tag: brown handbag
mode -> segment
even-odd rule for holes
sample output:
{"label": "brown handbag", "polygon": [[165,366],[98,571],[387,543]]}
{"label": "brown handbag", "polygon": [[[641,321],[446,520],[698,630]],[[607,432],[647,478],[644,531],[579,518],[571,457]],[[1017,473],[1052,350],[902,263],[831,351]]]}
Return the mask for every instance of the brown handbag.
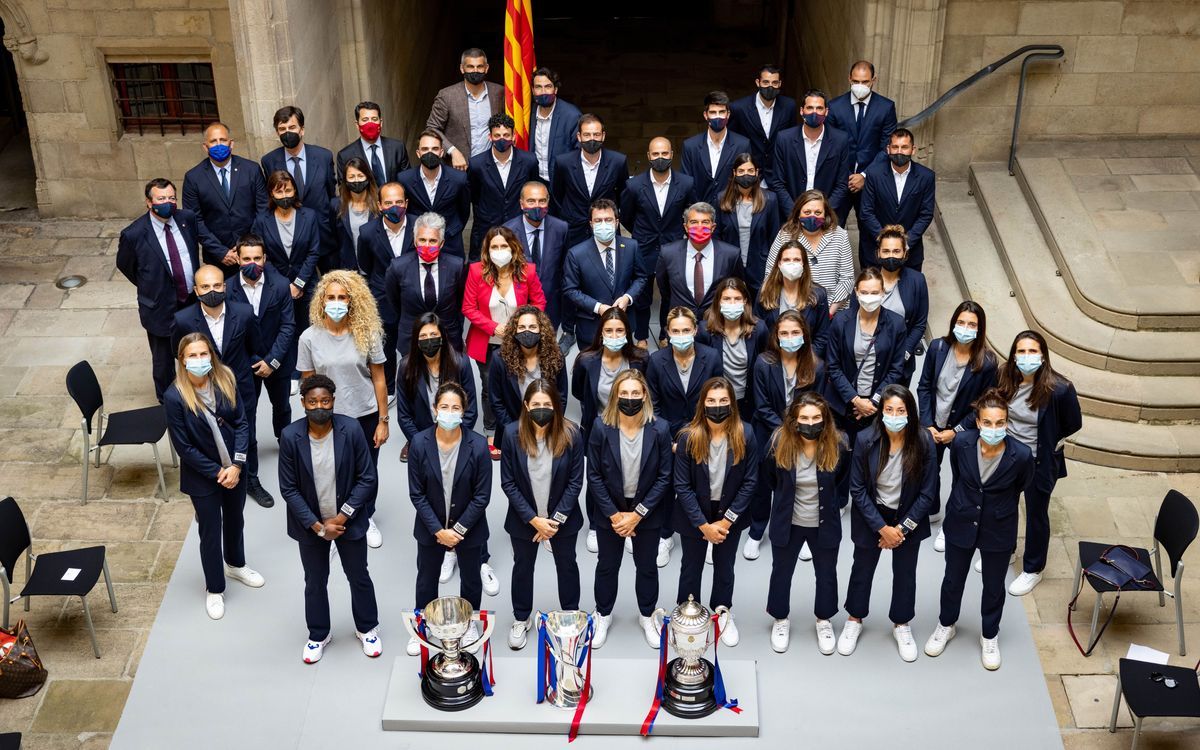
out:
{"label": "brown handbag", "polygon": [[13,629],[0,629],[0,698],[13,699],[33,696],[43,687],[48,675],[37,653],[24,620],[19,620]]}

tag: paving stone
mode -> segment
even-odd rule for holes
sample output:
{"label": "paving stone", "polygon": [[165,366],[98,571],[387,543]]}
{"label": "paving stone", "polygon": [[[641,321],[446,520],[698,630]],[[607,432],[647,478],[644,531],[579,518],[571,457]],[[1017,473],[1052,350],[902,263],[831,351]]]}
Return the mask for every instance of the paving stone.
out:
{"label": "paving stone", "polygon": [[[183,539],[194,519],[194,510],[189,500],[185,497],[163,503],[155,503],[156,511],[146,536],[147,540],[179,541]],[[177,487],[172,495],[178,495]],[[173,489],[169,484],[168,490]]]}
{"label": "paving stone", "polygon": [[1105,231],[1113,229],[1146,231],[1167,228],[1167,223],[1162,214],[1156,212],[1140,210],[1123,210],[1121,211],[1093,211],[1091,215],[1093,222],[1098,230]]}
{"label": "paving stone", "polygon": [[1,428],[0,433],[0,461],[26,461],[55,463],[61,459],[69,445],[70,434],[60,429],[23,429]]}
{"label": "paving stone", "polygon": [[[138,631],[130,629],[97,629],[97,638],[101,651],[101,659],[95,657],[85,622],[80,614],[78,618],[78,626],[44,629],[37,634],[35,643],[47,669],[57,680],[70,679],[121,679],[126,677],[127,664],[139,638]],[[89,599],[94,621],[98,619],[100,610],[109,611],[107,599],[98,596],[101,584]],[[74,610],[82,612],[77,599],[73,603]]]}
{"label": "paving stone", "polygon": [[1185,158],[1109,158],[1104,160],[1109,172],[1115,175],[1185,175],[1192,174],[1192,168]]}
{"label": "paving stone", "polygon": [[105,314],[88,311],[40,310],[19,310],[14,318],[8,335],[20,337],[43,337],[47,336],[64,337],[92,335],[99,334],[104,324]]}
{"label": "paving stone", "polygon": [[63,309],[98,309],[127,308],[136,309],[136,290],[125,279],[119,281],[91,281],[86,285],[70,292],[62,305]]}
{"label": "paving stone", "polygon": [[32,728],[34,732],[113,732],[116,727],[132,683],[124,680],[55,680],[46,687],[47,694]]}
{"label": "paving stone", "polygon": [[3,363],[9,365],[19,364],[28,366],[45,365],[70,366],[83,359],[101,363],[107,362],[109,352],[113,344],[113,337],[91,336],[56,336],[52,338],[36,337],[10,339],[11,345],[7,347],[3,355]]}
{"label": "paving stone", "polygon": [[6,283],[0,285],[0,308],[13,309],[20,309],[24,307],[26,302],[34,289],[33,285],[24,283],[18,284],[12,284]]}
{"label": "paving stone", "polygon": [[1123,194],[1115,192],[1098,192],[1096,193],[1081,193],[1079,197],[1085,208],[1090,211],[1103,210],[1120,210],[1126,208],[1126,203]]}
{"label": "paving stone", "polygon": [[1139,192],[1129,193],[1122,196],[1124,203],[1128,208],[1162,212],[1185,211],[1196,212],[1200,207],[1195,199],[1194,194],[1186,192]]}
{"label": "paving stone", "polygon": [[[1079,728],[1097,728],[1109,726],[1113,701],[1116,693],[1117,680],[1114,675],[1062,675],[1062,683],[1069,701],[1075,726]],[[1123,697],[1117,721],[1117,727],[1133,727],[1126,705]]]}
{"label": "paving stone", "polygon": [[1130,178],[1137,190],[1146,192],[1151,191],[1193,191],[1200,190],[1200,177],[1194,174],[1166,174],[1162,175],[1132,175]]}
{"label": "paving stone", "polygon": [[64,539],[109,542],[114,541],[138,541],[144,538],[150,520],[153,516],[153,505],[148,503],[126,502],[105,502],[85,505],[73,503],[60,503],[42,508],[32,526],[35,537],[51,539]]}
{"label": "paving stone", "polygon": [[1065,170],[1069,175],[1106,175],[1111,174],[1106,163],[1110,160],[1099,158],[1065,158],[1061,161]]}
{"label": "paving stone", "polygon": [[38,256],[29,258],[17,257],[6,258],[3,264],[0,264],[0,282],[5,283],[21,282],[52,281],[59,277],[68,259],[62,256]]}

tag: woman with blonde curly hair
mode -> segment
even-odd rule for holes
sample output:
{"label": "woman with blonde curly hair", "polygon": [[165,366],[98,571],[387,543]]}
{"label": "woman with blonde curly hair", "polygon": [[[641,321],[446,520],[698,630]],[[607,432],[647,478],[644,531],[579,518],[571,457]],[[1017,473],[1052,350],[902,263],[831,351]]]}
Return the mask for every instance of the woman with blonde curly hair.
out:
{"label": "woman with blonde curly hair", "polygon": [[[299,336],[297,366],[303,379],[317,373],[325,375],[334,381],[338,395],[333,411],[357,419],[367,440],[373,460],[377,465],[379,449],[389,438],[387,391],[384,370],[383,328],[375,301],[365,281],[356,273],[344,270],[334,270],[324,275],[315,289],[310,307],[311,325]],[[366,535],[369,547],[378,548],[382,543],[381,533],[372,518]]]}

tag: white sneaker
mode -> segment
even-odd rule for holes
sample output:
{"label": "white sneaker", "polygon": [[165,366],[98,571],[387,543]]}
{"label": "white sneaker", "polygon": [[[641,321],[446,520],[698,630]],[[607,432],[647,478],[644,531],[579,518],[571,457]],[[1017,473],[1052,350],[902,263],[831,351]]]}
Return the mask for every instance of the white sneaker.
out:
{"label": "white sneaker", "polygon": [[824,655],[830,655],[834,653],[836,645],[836,639],[833,626],[829,620],[816,620],[815,625],[819,651]]}
{"label": "white sneaker", "polygon": [[911,629],[908,624],[893,626],[893,636],[897,643],[899,654],[903,661],[911,663],[917,659],[918,653]]}
{"label": "white sneaker", "polygon": [[729,647],[733,647],[737,646],[740,640],[740,635],[738,630],[731,610],[726,607],[722,606],[717,608],[718,622],[721,632],[721,644]]}
{"label": "white sneaker", "polygon": [[589,530],[586,539],[586,547],[587,551],[594,554],[598,552],[597,532],[594,530]]}
{"label": "white sneaker", "polygon": [[631,537],[626,537],[624,541],[624,550],[626,554],[633,555],[633,546]]}
{"label": "white sneaker", "polygon": [[226,564],[224,568],[226,577],[240,582],[249,587],[256,588],[262,587],[265,583],[263,576],[256,571],[246,566],[238,567],[233,567]]}
{"label": "white sneaker", "polygon": [[449,551],[444,554],[443,560],[439,574],[439,583],[445,583],[449,581],[453,575],[457,565],[457,555],[454,551]]}
{"label": "white sneaker", "polygon": [[530,620],[521,620],[515,621],[511,627],[508,639],[508,644],[511,650],[520,650],[526,645],[528,638],[528,632],[530,628]]}
{"label": "white sneaker", "polygon": [[660,538],[657,551],[656,562],[657,567],[661,568],[666,566],[670,561],[671,552],[674,545],[673,538],[662,539]]}
{"label": "white sneaker", "polygon": [[706,550],[706,556],[705,561],[707,565],[713,565],[713,544],[709,543]]}
{"label": "white sneaker", "polygon": [[807,542],[804,542],[799,552],[798,557],[800,561],[812,561],[812,554]]}
{"label": "white sneaker", "polygon": [[612,621],[612,615],[604,616],[595,611],[593,614],[593,621],[594,631],[592,643],[592,649],[600,649],[606,642],[608,631]]}
{"label": "white sneaker", "polygon": [[762,540],[757,540],[748,536],[742,550],[743,557],[748,560],[755,560],[760,557]]}
{"label": "white sneaker", "polygon": [[479,620],[472,619],[469,624],[467,630],[462,639],[461,643],[468,646],[462,650],[472,653],[476,652],[483,646],[477,642],[481,635]]}
{"label": "white sneaker", "polygon": [[315,641],[309,640],[304,648],[303,655],[303,659],[304,663],[311,664],[318,662],[322,657],[324,647],[328,645],[331,640],[331,636],[327,636],[323,641]]}
{"label": "white sneaker", "polygon": [[944,553],[946,544],[945,530],[940,528],[933,545],[934,550],[940,553]]}
{"label": "white sneaker", "polygon": [[849,656],[854,652],[860,635],[863,629],[862,623],[847,619],[842,632],[837,642],[837,652],[844,656]]}
{"label": "white sneaker", "polygon": [[406,653],[410,656],[418,656],[420,653],[421,645],[416,636],[410,636],[406,646]]}
{"label": "white sneaker", "polygon": [[647,643],[652,649],[659,649],[661,636],[659,632],[656,628],[654,618],[639,615],[639,623],[642,627],[644,636]]}
{"label": "white sneaker", "polygon": [[206,593],[206,610],[210,619],[217,620],[222,619],[225,609],[223,599],[223,595],[219,593]]}
{"label": "white sneaker", "polygon": [[364,654],[371,658],[378,657],[382,652],[382,644],[378,634],[378,628],[374,628],[366,633],[355,632],[361,643]]}
{"label": "white sneaker", "polygon": [[1008,594],[1016,596],[1023,596],[1029,593],[1041,582],[1043,577],[1042,573],[1035,573],[1021,572],[1011,583],[1008,589]]}
{"label": "white sneaker", "polygon": [[382,544],[382,536],[380,530],[372,517],[368,521],[368,526],[365,537],[369,548],[379,548]]}
{"label": "white sneaker", "polygon": [[924,650],[927,656],[934,657],[941,655],[949,641],[955,636],[956,632],[955,626],[944,626],[939,623],[925,644]]}
{"label": "white sneaker", "polygon": [[983,665],[988,671],[994,671],[1000,668],[1001,664],[1001,657],[997,638],[986,639],[980,636],[981,653],[981,657]]}
{"label": "white sneaker", "polygon": [[788,649],[790,638],[790,620],[786,618],[774,620],[770,638],[773,650],[778,653],[785,653]]}
{"label": "white sneaker", "polygon": [[973,568],[976,573],[982,573],[982,559],[980,555],[974,559]]}
{"label": "white sneaker", "polygon": [[500,584],[493,568],[487,563],[482,563],[480,570],[483,592],[489,596],[496,596],[500,591]]}

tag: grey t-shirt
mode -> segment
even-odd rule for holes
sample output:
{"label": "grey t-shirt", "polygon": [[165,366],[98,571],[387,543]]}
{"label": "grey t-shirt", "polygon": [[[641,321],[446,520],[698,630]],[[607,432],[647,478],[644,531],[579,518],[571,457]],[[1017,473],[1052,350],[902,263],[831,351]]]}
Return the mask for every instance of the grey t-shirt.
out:
{"label": "grey t-shirt", "polygon": [[453,487],[453,479],[456,469],[462,440],[460,435],[459,439],[449,451],[443,451],[439,445],[438,450],[441,475],[444,492],[444,509],[443,516],[449,526],[449,516]]}
{"label": "grey t-shirt", "polygon": [[553,457],[548,449],[544,440],[538,438],[536,455],[527,457],[528,467],[534,502],[538,516],[543,517],[548,516],[549,498]]}
{"label": "grey t-shirt", "polygon": [[792,514],[792,525],[815,529],[819,524],[819,491],[815,456],[811,459],[799,453],[794,472],[794,502]]}
{"label": "grey t-shirt", "polygon": [[723,343],[722,351],[723,369],[724,376],[733,384],[736,398],[741,400],[746,394],[749,365],[746,339],[739,336],[735,342],[731,344],[727,338]]}
{"label": "grey t-shirt", "polygon": [[898,508],[900,501],[902,485],[902,451],[890,455],[882,470],[876,480],[876,503],[892,509]]}
{"label": "grey t-shirt", "polygon": [[743,265],[747,264],[749,245],[753,215],[753,203],[745,201],[740,201],[736,207],[739,237],[739,243]]}
{"label": "grey t-shirt", "polygon": [[522,370],[522,374],[519,380],[519,393],[523,396],[526,389],[530,383],[543,378],[542,369],[539,362],[532,371],[525,369]]}
{"label": "grey t-shirt", "polygon": [[984,457],[982,449],[983,443],[981,439],[977,444],[977,456],[981,482],[981,486],[986,484],[994,473],[997,468],[1006,448],[1001,450],[995,457],[989,459]]}
{"label": "grey t-shirt", "polygon": [[211,381],[205,387],[196,389],[196,393],[204,407],[201,412],[212,433],[222,467],[227,467],[232,464],[226,443],[214,414],[216,407],[216,400]]}
{"label": "grey t-shirt", "polygon": [[899,281],[889,290],[885,292],[882,302],[882,307],[896,313],[903,319],[905,316],[905,309],[902,297],[899,292]]}
{"label": "grey t-shirt", "polygon": [[623,356],[616,369],[610,370],[604,366],[603,361],[601,361],[599,372],[599,378],[597,388],[597,412],[603,412],[609,401],[611,394],[612,387],[617,375],[629,368],[628,362]]}
{"label": "grey t-shirt", "polygon": [[858,395],[864,397],[870,397],[873,393],[874,378],[876,367],[876,352],[874,344],[875,336],[866,334],[862,331],[861,322],[856,318],[854,345],[854,354],[855,360],[859,365],[856,387]]}
{"label": "grey t-shirt", "polygon": [[950,351],[947,355],[943,365],[939,373],[936,385],[936,396],[934,424],[942,429],[949,428],[948,422],[954,401],[967,363],[958,364],[954,352]]}
{"label": "grey t-shirt", "polygon": [[1019,386],[1009,403],[1007,431],[1008,435],[1018,440],[1030,448],[1035,459],[1037,455],[1037,430],[1040,413],[1040,409],[1030,407],[1028,401],[1033,385],[1024,383]]}
{"label": "grey t-shirt", "polygon": [[376,412],[378,408],[371,376],[369,364],[384,364],[386,359],[381,338],[373,342],[366,356],[359,352],[350,332],[335,337],[324,325],[314,324],[304,331],[299,337],[296,369],[300,371],[311,371],[328,376],[334,381],[337,390],[334,408],[335,413],[357,418]]}
{"label": "grey t-shirt", "polygon": [[[709,486],[709,494],[710,502],[714,505],[719,504],[721,500],[725,481],[726,469],[729,455],[728,440],[723,438],[719,443],[715,441],[710,444],[708,460]],[[706,512],[708,509],[700,509]]]}
{"label": "grey t-shirt", "polygon": [[645,429],[639,430],[632,439],[627,438],[623,432],[618,429],[621,451],[623,490],[625,497],[630,499],[636,497],[640,476],[640,467],[644,435]]}
{"label": "grey t-shirt", "polygon": [[335,456],[332,430],[322,438],[309,437],[315,487],[317,492],[318,503],[321,519],[327,519],[337,515],[336,475]]}
{"label": "grey t-shirt", "polygon": [[364,210],[361,212],[356,211],[351,207],[347,213],[351,229],[352,239],[355,247],[357,247],[358,238],[361,227],[367,223],[371,218],[369,210]]}
{"label": "grey t-shirt", "polygon": [[437,376],[427,372],[426,381],[426,385],[430,407],[432,412],[436,415],[435,395],[440,385],[440,374]]}
{"label": "grey t-shirt", "polygon": [[686,393],[689,386],[691,373],[694,368],[696,360],[694,354],[689,363],[685,366],[680,365],[679,360],[675,359],[676,368],[679,375],[683,391]]}
{"label": "grey t-shirt", "polygon": [[293,211],[291,218],[286,221],[280,220],[276,214],[275,220],[285,254],[289,258],[291,257],[294,241],[294,231],[296,219],[296,213]]}

